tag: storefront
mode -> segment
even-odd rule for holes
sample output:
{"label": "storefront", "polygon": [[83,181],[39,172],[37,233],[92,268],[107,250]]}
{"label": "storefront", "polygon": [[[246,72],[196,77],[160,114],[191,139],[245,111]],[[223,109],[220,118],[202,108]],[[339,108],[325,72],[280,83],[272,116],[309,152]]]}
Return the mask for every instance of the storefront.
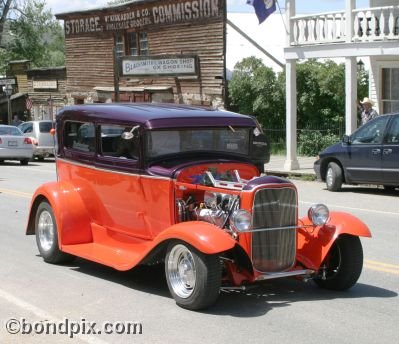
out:
{"label": "storefront", "polygon": [[122,5],[90,10],[59,14],[55,17],[64,21],[67,79],[66,92],[69,103],[110,102],[116,100],[131,102],[170,102],[219,107],[224,105],[225,83],[225,56],[226,4],[225,0],[173,0],[143,1],[137,0]]}

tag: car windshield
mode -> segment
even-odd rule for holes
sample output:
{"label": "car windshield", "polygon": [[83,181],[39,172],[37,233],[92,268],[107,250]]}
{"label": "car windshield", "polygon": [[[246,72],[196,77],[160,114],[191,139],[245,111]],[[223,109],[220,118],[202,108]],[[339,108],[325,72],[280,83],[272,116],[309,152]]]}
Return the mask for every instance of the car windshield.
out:
{"label": "car windshield", "polygon": [[50,131],[53,127],[53,123],[51,122],[40,122],[39,125],[39,131],[42,133],[49,133]]}
{"label": "car windshield", "polygon": [[22,136],[22,132],[16,127],[12,126],[8,126],[6,127],[0,127],[0,135],[20,136]]}
{"label": "car windshield", "polygon": [[245,155],[249,155],[249,140],[251,128],[234,128],[229,126],[225,128],[188,129],[156,130],[148,132],[146,139],[146,156],[149,158],[154,158],[165,155],[187,152],[205,152],[209,153],[213,152]]}

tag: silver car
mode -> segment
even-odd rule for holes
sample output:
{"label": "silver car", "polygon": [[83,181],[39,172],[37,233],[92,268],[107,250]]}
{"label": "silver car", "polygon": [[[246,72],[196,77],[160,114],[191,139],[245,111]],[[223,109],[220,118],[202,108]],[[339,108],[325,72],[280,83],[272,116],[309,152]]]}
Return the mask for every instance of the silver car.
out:
{"label": "silver car", "polygon": [[33,158],[38,158],[39,162],[50,156],[54,156],[54,137],[50,134],[51,129],[55,127],[55,124],[50,120],[40,120],[38,121],[31,121],[22,123],[18,127],[22,131],[25,136],[33,138],[34,148],[33,154]]}
{"label": "silver car", "polygon": [[33,144],[32,139],[28,137],[24,137],[23,133],[17,127],[8,125],[0,125],[0,160],[1,164],[4,160],[19,160],[22,165],[27,165],[29,161],[33,155]]}

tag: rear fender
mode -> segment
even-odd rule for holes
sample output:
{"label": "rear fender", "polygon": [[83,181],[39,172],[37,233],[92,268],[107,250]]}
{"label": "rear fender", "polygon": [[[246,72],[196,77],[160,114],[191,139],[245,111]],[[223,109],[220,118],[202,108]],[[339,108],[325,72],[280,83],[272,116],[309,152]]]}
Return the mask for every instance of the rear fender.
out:
{"label": "rear fender", "polygon": [[200,251],[205,254],[214,254],[226,251],[232,249],[237,243],[231,236],[222,229],[209,223],[200,221],[191,221],[187,222],[183,222],[172,226],[161,232],[155,239],[157,245],[165,241],[176,240],[180,240],[186,242]]}
{"label": "rear fender", "polygon": [[54,214],[58,232],[58,241],[61,245],[64,245],[92,242],[91,222],[86,207],[77,190],[72,184],[64,182],[54,182],[44,184],[37,189],[32,199],[26,232],[27,236],[35,234],[35,223],[36,213],[39,206],[43,201],[47,201],[51,206]]}
{"label": "rear fender", "polygon": [[[322,226],[315,226],[304,228],[300,228],[298,231],[298,241],[297,260],[308,268],[318,270],[333,244],[338,237],[343,234],[347,234],[360,237],[371,237],[371,233],[368,227],[361,220],[350,214],[342,212],[330,212],[330,219],[326,225]],[[311,222],[306,216],[298,221],[300,225],[309,226],[313,225]]]}

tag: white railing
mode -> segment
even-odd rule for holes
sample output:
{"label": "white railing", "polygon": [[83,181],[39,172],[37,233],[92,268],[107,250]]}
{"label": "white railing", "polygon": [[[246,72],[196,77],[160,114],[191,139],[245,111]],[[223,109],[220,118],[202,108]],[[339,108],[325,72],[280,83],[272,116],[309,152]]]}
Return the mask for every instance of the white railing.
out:
{"label": "white railing", "polygon": [[[307,45],[312,44],[335,43],[347,41],[346,15],[344,10],[339,12],[333,12],[310,15],[296,16],[291,19],[291,45]],[[385,40],[399,40],[399,6],[395,6],[379,7],[363,9],[356,9],[352,11],[351,19],[353,30],[350,41],[355,42],[359,41],[364,42],[369,42]]]}

